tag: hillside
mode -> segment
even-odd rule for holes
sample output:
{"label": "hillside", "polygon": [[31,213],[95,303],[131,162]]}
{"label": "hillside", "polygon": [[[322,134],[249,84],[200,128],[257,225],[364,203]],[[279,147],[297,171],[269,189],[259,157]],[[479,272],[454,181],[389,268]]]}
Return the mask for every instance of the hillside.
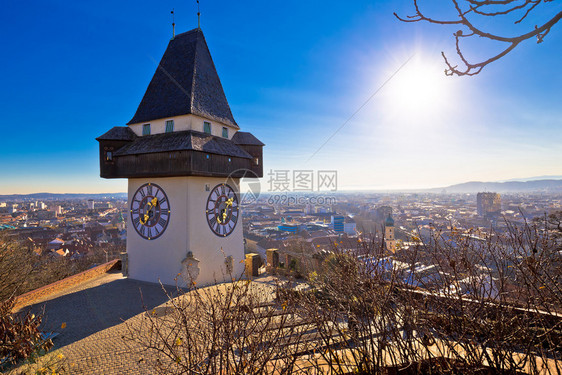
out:
{"label": "hillside", "polygon": [[442,188],[428,189],[432,192],[441,192],[444,190],[448,193],[474,193],[486,191],[491,191],[501,193],[515,193],[520,192],[528,193],[532,192],[553,193],[562,193],[562,180],[547,179],[545,180],[517,181],[497,182],[485,182],[475,181],[457,184]]}

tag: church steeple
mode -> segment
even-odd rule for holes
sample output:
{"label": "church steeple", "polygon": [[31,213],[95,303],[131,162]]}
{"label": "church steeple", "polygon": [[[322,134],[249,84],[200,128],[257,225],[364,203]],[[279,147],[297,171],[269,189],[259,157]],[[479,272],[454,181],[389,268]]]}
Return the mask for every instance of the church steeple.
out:
{"label": "church steeple", "polygon": [[391,215],[390,212],[385,220],[385,239],[384,237],[386,248],[387,250],[393,253],[396,251],[396,243],[394,229],[394,220]]}
{"label": "church steeple", "polygon": [[135,124],[182,115],[193,114],[240,129],[234,119],[202,31],[198,28],[187,32],[177,35],[170,41],[166,50],[141,101],[135,114],[128,124]]}

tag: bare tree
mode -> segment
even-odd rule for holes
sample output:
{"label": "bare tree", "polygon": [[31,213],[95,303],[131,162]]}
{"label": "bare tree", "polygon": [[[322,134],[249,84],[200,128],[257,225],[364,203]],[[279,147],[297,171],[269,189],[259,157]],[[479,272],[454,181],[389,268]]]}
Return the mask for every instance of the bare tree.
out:
{"label": "bare tree", "polygon": [[[450,0],[456,11],[456,19],[438,19],[427,16],[422,11],[417,0],[413,0],[415,11],[414,15],[403,18],[394,13],[397,18],[404,22],[413,22],[424,21],[435,24],[464,26],[467,30],[460,29],[453,34],[455,39],[457,53],[464,66],[459,68],[458,65],[453,65],[443,51],[442,55],[447,66],[445,70],[446,75],[470,76],[480,73],[485,66],[501,58],[513,50],[521,43],[526,40],[536,38],[537,43],[541,43],[553,26],[559,22],[562,17],[562,10],[555,14],[548,20],[541,25],[528,26],[525,32],[512,36],[501,35],[488,31],[476,26],[477,20],[483,17],[511,17],[515,24],[530,24],[528,17],[531,12],[536,11],[538,7],[547,3],[556,3],[552,0]],[[465,57],[460,44],[461,38],[470,38],[476,36],[503,43],[507,46],[500,52],[483,61],[472,63]]]}

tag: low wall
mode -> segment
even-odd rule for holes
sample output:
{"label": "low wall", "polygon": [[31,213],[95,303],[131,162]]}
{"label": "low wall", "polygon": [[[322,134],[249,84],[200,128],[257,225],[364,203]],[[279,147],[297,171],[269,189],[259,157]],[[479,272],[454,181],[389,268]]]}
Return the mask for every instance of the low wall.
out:
{"label": "low wall", "polygon": [[17,297],[14,306],[13,311],[17,311],[21,307],[28,305],[41,298],[88,280],[92,279],[113,269],[119,269],[121,261],[118,258],[109,262],[100,265],[50,284],[23,294]]}

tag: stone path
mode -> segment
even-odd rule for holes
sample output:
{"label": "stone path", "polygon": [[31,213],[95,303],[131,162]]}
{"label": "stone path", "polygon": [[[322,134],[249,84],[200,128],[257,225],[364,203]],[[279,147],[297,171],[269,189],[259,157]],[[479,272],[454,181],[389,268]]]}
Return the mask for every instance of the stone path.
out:
{"label": "stone path", "polygon": [[[55,347],[43,360],[56,360],[65,364],[71,374],[151,374],[150,369],[138,362],[142,355],[138,346],[130,346],[123,338],[127,331],[126,321],[148,310],[165,303],[168,299],[161,285],[124,278],[120,272],[105,274],[52,295],[45,299],[23,309],[30,309],[34,314],[46,310],[42,327],[44,332],[54,332],[59,334],[53,339]],[[176,295],[175,288],[167,287],[168,294]],[[64,362],[58,359],[59,354],[64,354]],[[45,363],[41,363],[33,368],[41,368]],[[30,371],[30,368],[23,368],[18,371]]]}
{"label": "stone path", "polygon": [[[29,366],[23,366],[12,373],[33,373],[40,368],[47,367],[49,363],[58,362],[71,374],[153,374],[154,370],[150,363],[154,358],[139,345],[123,338],[130,337],[129,328],[139,325],[146,311],[164,311],[168,298],[160,285],[127,279],[118,272],[105,274],[50,296],[46,299],[24,308],[37,313],[45,309],[43,331],[59,333],[54,339],[55,348],[36,364]],[[272,285],[274,278],[266,277],[260,280],[261,286]],[[173,296],[177,295],[175,288],[167,287],[167,292]],[[63,322],[67,326],[62,329]]]}

